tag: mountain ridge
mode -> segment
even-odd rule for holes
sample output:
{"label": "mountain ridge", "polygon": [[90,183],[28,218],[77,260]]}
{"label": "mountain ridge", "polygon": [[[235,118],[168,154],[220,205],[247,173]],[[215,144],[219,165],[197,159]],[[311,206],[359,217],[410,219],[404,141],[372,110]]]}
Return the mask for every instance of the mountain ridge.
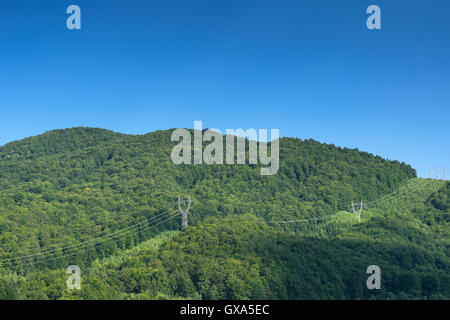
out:
{"label": "mountain ridge", "polygon": [[[110,142],[113,137],[120,138],[135,138],[156,136],[160,137],[161,134],[166,135],[177,129],[175,128],[161,130],[157,130],[142,134],[129,134],[98,127],[92,127],[80,126],[61,129],[55,129],[43,132],[44,133],[8,142],[0,147],[0,154],[23,145],[30,147],[40,143],[46,142],[47,139],[52,139],[55,137],[60,137],[63,142],[70,142],[71,134],[76,134],[83,133],[85,137],[89,137],[95,134],[102,141],[94,143],[91,138],[86,141],[89,144],[83,147],[87,147],[94,146],[101,142]],[[340,149],[344,151],[354,151],[381,159],[385,161],[390,161],[399,162],[401,161],[387,159],[369,152],[360,150],[357,148],[352,148],[337,146],[334,143],[320,142],[311,138],[305,139],[294,137],[280,137],[280,140],[300,141],[301,142],[308,141],[330,147]],[[192,133],[194,129],[184,128]],[[207,129],[202,130],[206,131]]]}

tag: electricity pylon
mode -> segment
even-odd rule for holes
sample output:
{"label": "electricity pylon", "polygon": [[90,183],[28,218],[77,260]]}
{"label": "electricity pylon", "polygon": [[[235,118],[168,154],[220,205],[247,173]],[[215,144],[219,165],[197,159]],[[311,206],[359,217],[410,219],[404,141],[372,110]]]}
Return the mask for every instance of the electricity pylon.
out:
{"label": "electricity pylon", "polygon": [[[188,196],[188,201],[187,199],[188,206],[186,210],[183,210],[181,207],[181,198],[179,195],[178,200],[178,206],[181,214],[182,222],[182,228],[184,228],[188,227],[188,217],[187,215],[189,211],[191,203],[191,199],[189,194]],[[185,202],[184,200],[183,202]]]}
{"label": "electricity pylon", "polygon": [[363,209],[363,201],[361,201],[360,205],[360,209],[358,210],[355,209],[355,205],[353,201],[352,200],[352,204],[351,202],[352,209],[359,223],[361,219],[361,213]]}

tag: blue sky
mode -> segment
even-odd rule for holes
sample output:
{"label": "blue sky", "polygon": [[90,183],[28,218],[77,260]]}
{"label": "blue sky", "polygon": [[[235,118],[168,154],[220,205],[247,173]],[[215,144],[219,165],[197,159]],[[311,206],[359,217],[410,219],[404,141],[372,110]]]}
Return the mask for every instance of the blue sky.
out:
{"label": "blue sky", "polygon": [[[52,129],[79,126],[100,127],[126,133],[139,134],[161,129],[193,126],[193,120],[202,120],[206,128],[279,128],[281,135],[315,140],[362,150],[408,163],[417,169],[420,176],[427,176],[429,166],[450,168],[450,110],[450,2],[442,0],[348,1],[220,0],[102,1],[96,0],[48,1],[0,0],[0,145]],[[67,30],[66,25],[66,8],[73,3],[81,7],[82,30]],[[366,29],[366,8],[372,4],[381,6],[382,30]]]}

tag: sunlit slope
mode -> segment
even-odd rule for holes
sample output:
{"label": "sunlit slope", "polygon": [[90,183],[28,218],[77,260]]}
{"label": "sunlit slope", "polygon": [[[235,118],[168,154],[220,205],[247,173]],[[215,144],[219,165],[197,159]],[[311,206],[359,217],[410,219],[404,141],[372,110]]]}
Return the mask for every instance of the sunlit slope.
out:
{"label": "sunlit slope", "polygon": [[[361,221],[358,221],[351,205],[351,200],[344,210],[330,211],[327,215],[319,216],[317,220],[313,217],[308,221],[299,220],[297,223],[295,218],[291,224],[289,219],[285,221],[275,218],[270,221],[279,221],[287,223],[272,224],[286,230],[295,231],[306,235],[311,234],[318,236],[328,237],[337,234],[349,226],[367,223],[373,218],[380,217],[398,216],[403,214],[409,217],[413,221],[422,216],[417,213],[417,210],[422,209],[427,201],[435,193],[446,185],[446,181],[430,179],[414,178],[405,181],[393,192],[371,200],[364,198],[354,200],[354,209],[358,212],[361,208],[361,200],[363,204],[361,212]],[[436,217],[430,212],[429,217],[431,219]],[[316,227],[320,225],[320,230]]]}

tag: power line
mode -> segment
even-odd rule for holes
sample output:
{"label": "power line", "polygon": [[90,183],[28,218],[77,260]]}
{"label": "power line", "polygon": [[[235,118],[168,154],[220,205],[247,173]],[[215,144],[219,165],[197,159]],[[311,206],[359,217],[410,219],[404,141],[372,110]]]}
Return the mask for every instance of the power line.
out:
{"label": "power line", "polygon": [[[398,190],[392,193],[370,202],[363,202],[363,207],[368,208],[374,208],[387,201],[392,201],[408,195],[409,194],[405,192],[414,192],[423,189],[425,185],[420,185],[420,184],[414,181],[410,183],[409,182],[410,186],[405,186]],[[352,209],[351,203],[347,208],[348,209]],[[432,185],[432,183],[429,184],[425,186]]]}
{"label": "power line", "polygon": [[[386,200],[392,197],[397,197],[397,194],[402,192],[406,189],[411,188],[411,184],[413,186],[419,184],[415,181],[411,181],[413,182],[409,182],[404,186],[400,188],[401,189],[395,191],[380,198],[369,202],[364,202],[363,205],[367,207],[368,206],[378,202]],[[347,208],[352,209],[351,205],[350,204]]]}
{"label": "power line", "polygon": [[[27,263],[20,263],[8,266],[10,268],[20,266],[25,266],[34,264],[38,263],[42,263],[54,260],[56,260],[72,256],[86,252],[87,252],[93,248],[88,248],[88,249],[76,251],[69,254],[66,253],[60,256],[56,257],[50,257],[44,260],[39,260]],[[170,217],[163,220],[151,226],[148,227],[150,228],[155,227],[176,217],[178,215],[176,214]],[[115,236],[119,239],[122,239],[127,236],[129,234],[125,234],[120,236]],[[106,240],[105,244],[110,243],[115,241],[111,239],[107,241]],[[0,266],[0,269],[8,267],[6,266]],[[142,229],[146,226],[142,226],[138,229]],[[78,248],[81,249],[83,248]]]}
{"label": "power line", "polygon": [[[46,262],[52,260],[52,258],[44,260],[38,260],[44,258],[43,255],[54,254],[59,250],[64,254],[58,258],[61,258],[85,252],[92,249],[91,247],[87,250],[78,251],[90,243],[96,244],[101,243],[106,244],[115,241],[114,238],[121,239],[129,235],[130,232],[135,232],[144,228],[147,227],[151,228],[174,218],[178,215],[177,211],[173,211],[164,216],[166,212],[158,215],[144,222],[133,225],[129,227],[110,234],[93,239],[74,245],[59,248],[52,250],[30,255],[1,260],[0,263],[8,262],[12,262],[16,260],[22,260],[28,258],[37,258],[37,262]],[[16,265],[26,265],[28,264],[13,263]],[[6,266],[0,266],[0,268],[4,268]],[[148,222],[148,225],[143,225],[147,222]],[[156,222],[153,226],[152,224]],[[68,255],[67,253],[72,253]],[[70,250],[66,249],[70,248]]]}
{"label": "power line", "polygon": [[[21,264],[15,263],[14,266],[23,265],[27,265],[37,263],[41,263],[82,253],[90,250],[93,248],[89,248],[86,250],[81,250],[89,244],[97,244],[101,243],[105,244],[110,243],[115,241],[114,238],[121,239],[129,235],[130,232],[135,232],[147,227],[151,228],[170,220],[174,218],[178,215],[177,210],[169,210],[159,214],[148,219],[147,220],[147,215],[139,218],[139,220],[146,219],[145,221],[134,224],[126,228],[92,239],[80,243],[54,249],[43,252],[7,259],[0,260],[0,263],[13,263],[13,261],[22,260],[28,258],[34,258],[38,261],[26,264]],[[49,255],[56,254],[59,250],[64,254],[56,258],[48,258],[44,260],[39,260],[45,258],[45,255]],[[151,224],[156,222],[156,224],[152,225]],[[0,269],[5,267],[0,266]]]}
{"label": "power line", "polygon": [[[128,228],[118,230],[112,233],[108,234],[95,238],[79,243],[62,247],[51,250],[45,251],[38,253],[22,256],[13,258],[5,259],[0,260],[0,263],[18,259],[25,258],[33,257],[47,254],[55,252],[58,250],[61,250],[70,248],[75,247],[82,246],[88,243],[94,242],[100,239],[117,234],[134,227],[136,225],[142,224],[146,222],[144,220],[143,222],[127,227]],[[154,219],[163,215],[170,211],[169,209],[168,211],[164,212],[153,217],[149,220],[147,221],[149,222]],[[148,216],[144,216],[139,218],[140,220],[145,218]]]}
{"label": "power line", "polygon": [[[378,199],[367,203],[361,202],[360,207],[361,205],[360,211],[362,207],[369,208],[374,208],[387,201],[398,199],[404,197],[408,195],[405,191],[414,192],[420,190],[427,186],[434,184],[432,182],[424,185],[419,183],[417,179],[409,182],[404,186],[400,189],[396,191],[382,197]],[[331,215],[307,219],[291,220],[274,221],[259,219],[257,220],[263,221],[268,224],[276,224],[299,223],[313,221],[325,220],[333,217],[337,215],[337,213]],[[354,209],[354,205],[350,204],[347,209]]]}
{"label": "power line", "polygon": [[364,205],[367,207],[370,208],[378,207],[381,204],[386,202],[396,200],[400,198],[405,197],[409,195],[407,192],[414,192],[419,191],[425,188],[426,187],[433,185],[434,184],[430,182],[429,184],[421,185],[415,187],[411,187],[408,191],[406,188],[401,190],[402,193],[395,196],[386,196],[382,198],[375,201],[370,202]]}

